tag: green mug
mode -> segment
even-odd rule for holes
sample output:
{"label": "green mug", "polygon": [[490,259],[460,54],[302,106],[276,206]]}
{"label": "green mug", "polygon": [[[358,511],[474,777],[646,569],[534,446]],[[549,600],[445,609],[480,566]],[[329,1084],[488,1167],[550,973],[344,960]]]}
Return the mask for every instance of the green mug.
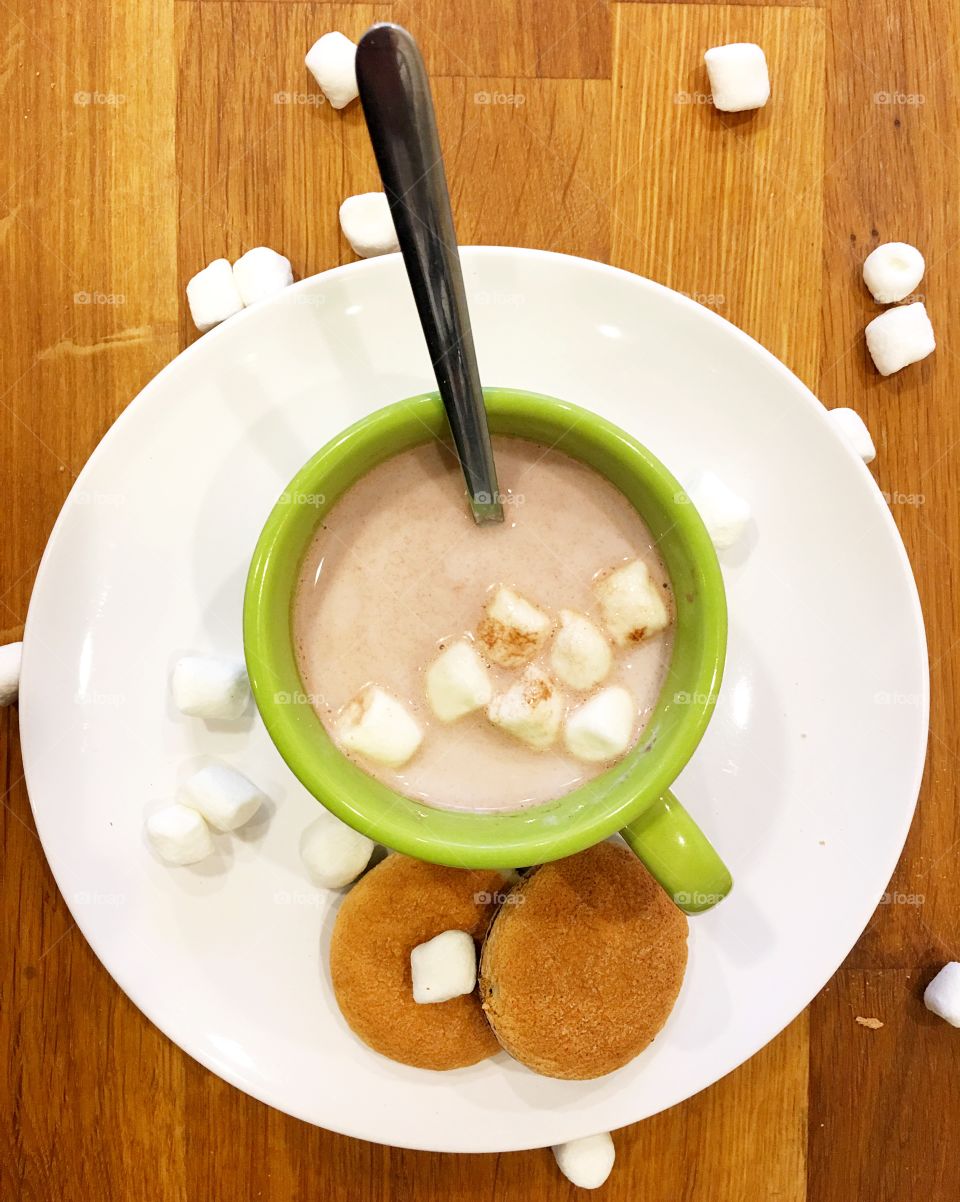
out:
{"label": "green mug", "polygon": [[669,789],[697,747],[712,714],[722,674],[727,632],[725,593],[717,556],[701,519],[676,480],[652,454],[622,430],[587,410],[549,397],[507,389],[487,389],[485,395],[491,433],[524,438],[553,447],[599,471],[631,501],[654,535],[671,580],[676,610],[673,654],[661,696],[637,745],[610,769],[560,798],[514,811],[482,813],[436,808],[397,793],[365,772],[337,749],[307,697],[296,663],[291,630],[292,605],[302,558],[323,515],[356,480],[389,457],[447,433],[444,410],[436,393],[420,396],[382,408],[337,435],[300,470],[271,511],[256,546],[246,586],[243,621],[245,657],[256,705],[281,756],[310,793],[338,818],[379,843],[416,858],[459,867],[523,867],[568,856],[619,832],[682,909],[692,914],[709,908],[731,890],[731,875],[709,842]]}

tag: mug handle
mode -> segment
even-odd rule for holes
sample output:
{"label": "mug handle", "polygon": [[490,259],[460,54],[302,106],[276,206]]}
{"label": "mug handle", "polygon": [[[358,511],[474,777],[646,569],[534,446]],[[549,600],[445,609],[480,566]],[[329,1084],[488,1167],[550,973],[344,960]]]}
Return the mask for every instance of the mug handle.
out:
{"label": "mug handle", "polygon": [[730,872],[702,831],[671,791],[667,790],[634,821],[620,831],[621,836],[681,910],[688,914],[697,914],[712,908],[730,892],[733,882]]}

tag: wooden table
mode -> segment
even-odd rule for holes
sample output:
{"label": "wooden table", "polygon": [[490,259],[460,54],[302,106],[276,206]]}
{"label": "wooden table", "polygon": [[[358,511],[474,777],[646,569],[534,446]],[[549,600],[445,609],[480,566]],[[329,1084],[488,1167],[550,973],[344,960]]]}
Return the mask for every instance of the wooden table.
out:
{"label": "wooden table", "polygon": [[[601,1196],[651,1202],[955,1202],[960,1196],[960,1034],[925,1012],[919,997],[934,968],[960,954],[960,822],[956,806],[958,666],[960,359],[951,344],[959,314],[960,3],[928,0],[842,0],[737,6],[572,0],[403,0],[378,4],[242,0],[1,0],[0,76],[7,101],[0,232],[6,293],[0,390],[3,538],[0,544],[0,632],[19,638],[38,561],[62,500],[97,441],[138,390],[194,337],[183,299],[184,282],[208,260],[266,243],[289,254],[299,277],[352,260],[335,217],[342,197],[379,186],[358,106],[339,114],[322,105],[301,60],[312,40],[331,28],[355,37],[375,19],[398,19],[417,34],[432,73],[461,241],[536,246],[605,260],[691,293],[758,338],[832,406],[851,405],[866,417],[879,449],[875,467],[917,571],[931,646],[933,718],[928,767],[918,814],[890,894],[832,982],[793,1025],[749,1063],[693,1100],[617,1135],[618,1166]],[[380,1200],[564,1198],[575,1192],[557,1175],[549,1151],[473,1158],[409,1153],[347,1140],[284,1117],[227,1086],[166,1041],[121,994],[78,932],[44,862],[23,783],[15,709],[0,711],[3,945],[0,1015],[0,1195],[5,1199],[265,1199]],[[865,252],[890,238],[916,242],[928,257],[922,288],[941,344],[934,358],[885,381],[869,365],[861,329],[876,310],[858,277]],[[773,101],[756,115],[720,116],[705,102],[704,48],[737,39],[761,42],[771,66]],[[879,1031],[856,1025],[856,1014],[882,1018]]]}

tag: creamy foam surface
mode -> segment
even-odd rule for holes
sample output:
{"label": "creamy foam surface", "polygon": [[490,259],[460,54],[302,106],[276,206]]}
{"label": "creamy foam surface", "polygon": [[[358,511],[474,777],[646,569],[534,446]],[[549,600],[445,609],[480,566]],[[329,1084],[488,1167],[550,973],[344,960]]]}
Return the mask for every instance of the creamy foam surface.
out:
{"label": "creamy foam surface", "polygon": [[[491,726],[482,710],[448,725],[434,718],[425,697],[425,672],[445,645],[475,630],[494,586],[506,584],[556,618],[562,608],[580,611],[601,625],[592,585],[597,574],[639,557],[646,563],[653,578],[669,597],[668,577],[646,525],[623,495],[595,471],[561,453],[524,440],[502,437],[493,441],[506,518],[502,526],[476,527],[468,510],[458,463],[448,448],[434,441],[399,455],[370,471],[336,502],[317,531],[303,561],[293,607],[294,647],[304,687],[332,738],[338,712],[367,683],[376,683],[404,702],[424,730],[424,741],[412,760],[395,770],[350,755],[364,770],[399,792],[440,807],[482,811],[512,809],[556,798],[609,769],[609,764],[584,764],[566,753],[560,737],[554,749],[536,752]],[[630,690],[637,704],[634,744],[656,703],[669,663],[673,638],[671,629],[634,648],[615,651],[612,671],[598,688],[617,683]],[[519,673],[490,667],[495,693],[512,685]],[[569,709],[593,694],[566,689]],[[549,643],[536,661],[549,671]]]}

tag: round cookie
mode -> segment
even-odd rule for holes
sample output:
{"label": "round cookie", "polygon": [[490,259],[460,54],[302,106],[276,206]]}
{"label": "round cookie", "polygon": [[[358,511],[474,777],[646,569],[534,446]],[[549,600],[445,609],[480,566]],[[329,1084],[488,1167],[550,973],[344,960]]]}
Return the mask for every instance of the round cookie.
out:
{"label": "round cookie", "polygon": [[683,979],[687,957],[687,919],[631,851],[621,845],[601,843],[574,856],[541,866],[516,887],[500,910],[485,940],[480,967],[480,991],[484,1010],[503,1048],[538,1074],[567,1079],[591,1079],[611,1072],[630,1061],[651,1042],[671,1012]]}
{"label": "round cookie", "polygon": [[449,929],[469,931],[479,945],[496,909],[496,896],[509,888],[500,872],[443,867],[392,853],[363,877],[345,897],[337,916],[331,940],[330,965],[334,991],[343,1016],[356,1035],[374,1050],[394,1060],[419,1068],[444,1070],[473,1065],[500,1050],[482,1010],[477,992],[440,1003],[420,1004],[413,1000],[410,955],[414,947]]}

